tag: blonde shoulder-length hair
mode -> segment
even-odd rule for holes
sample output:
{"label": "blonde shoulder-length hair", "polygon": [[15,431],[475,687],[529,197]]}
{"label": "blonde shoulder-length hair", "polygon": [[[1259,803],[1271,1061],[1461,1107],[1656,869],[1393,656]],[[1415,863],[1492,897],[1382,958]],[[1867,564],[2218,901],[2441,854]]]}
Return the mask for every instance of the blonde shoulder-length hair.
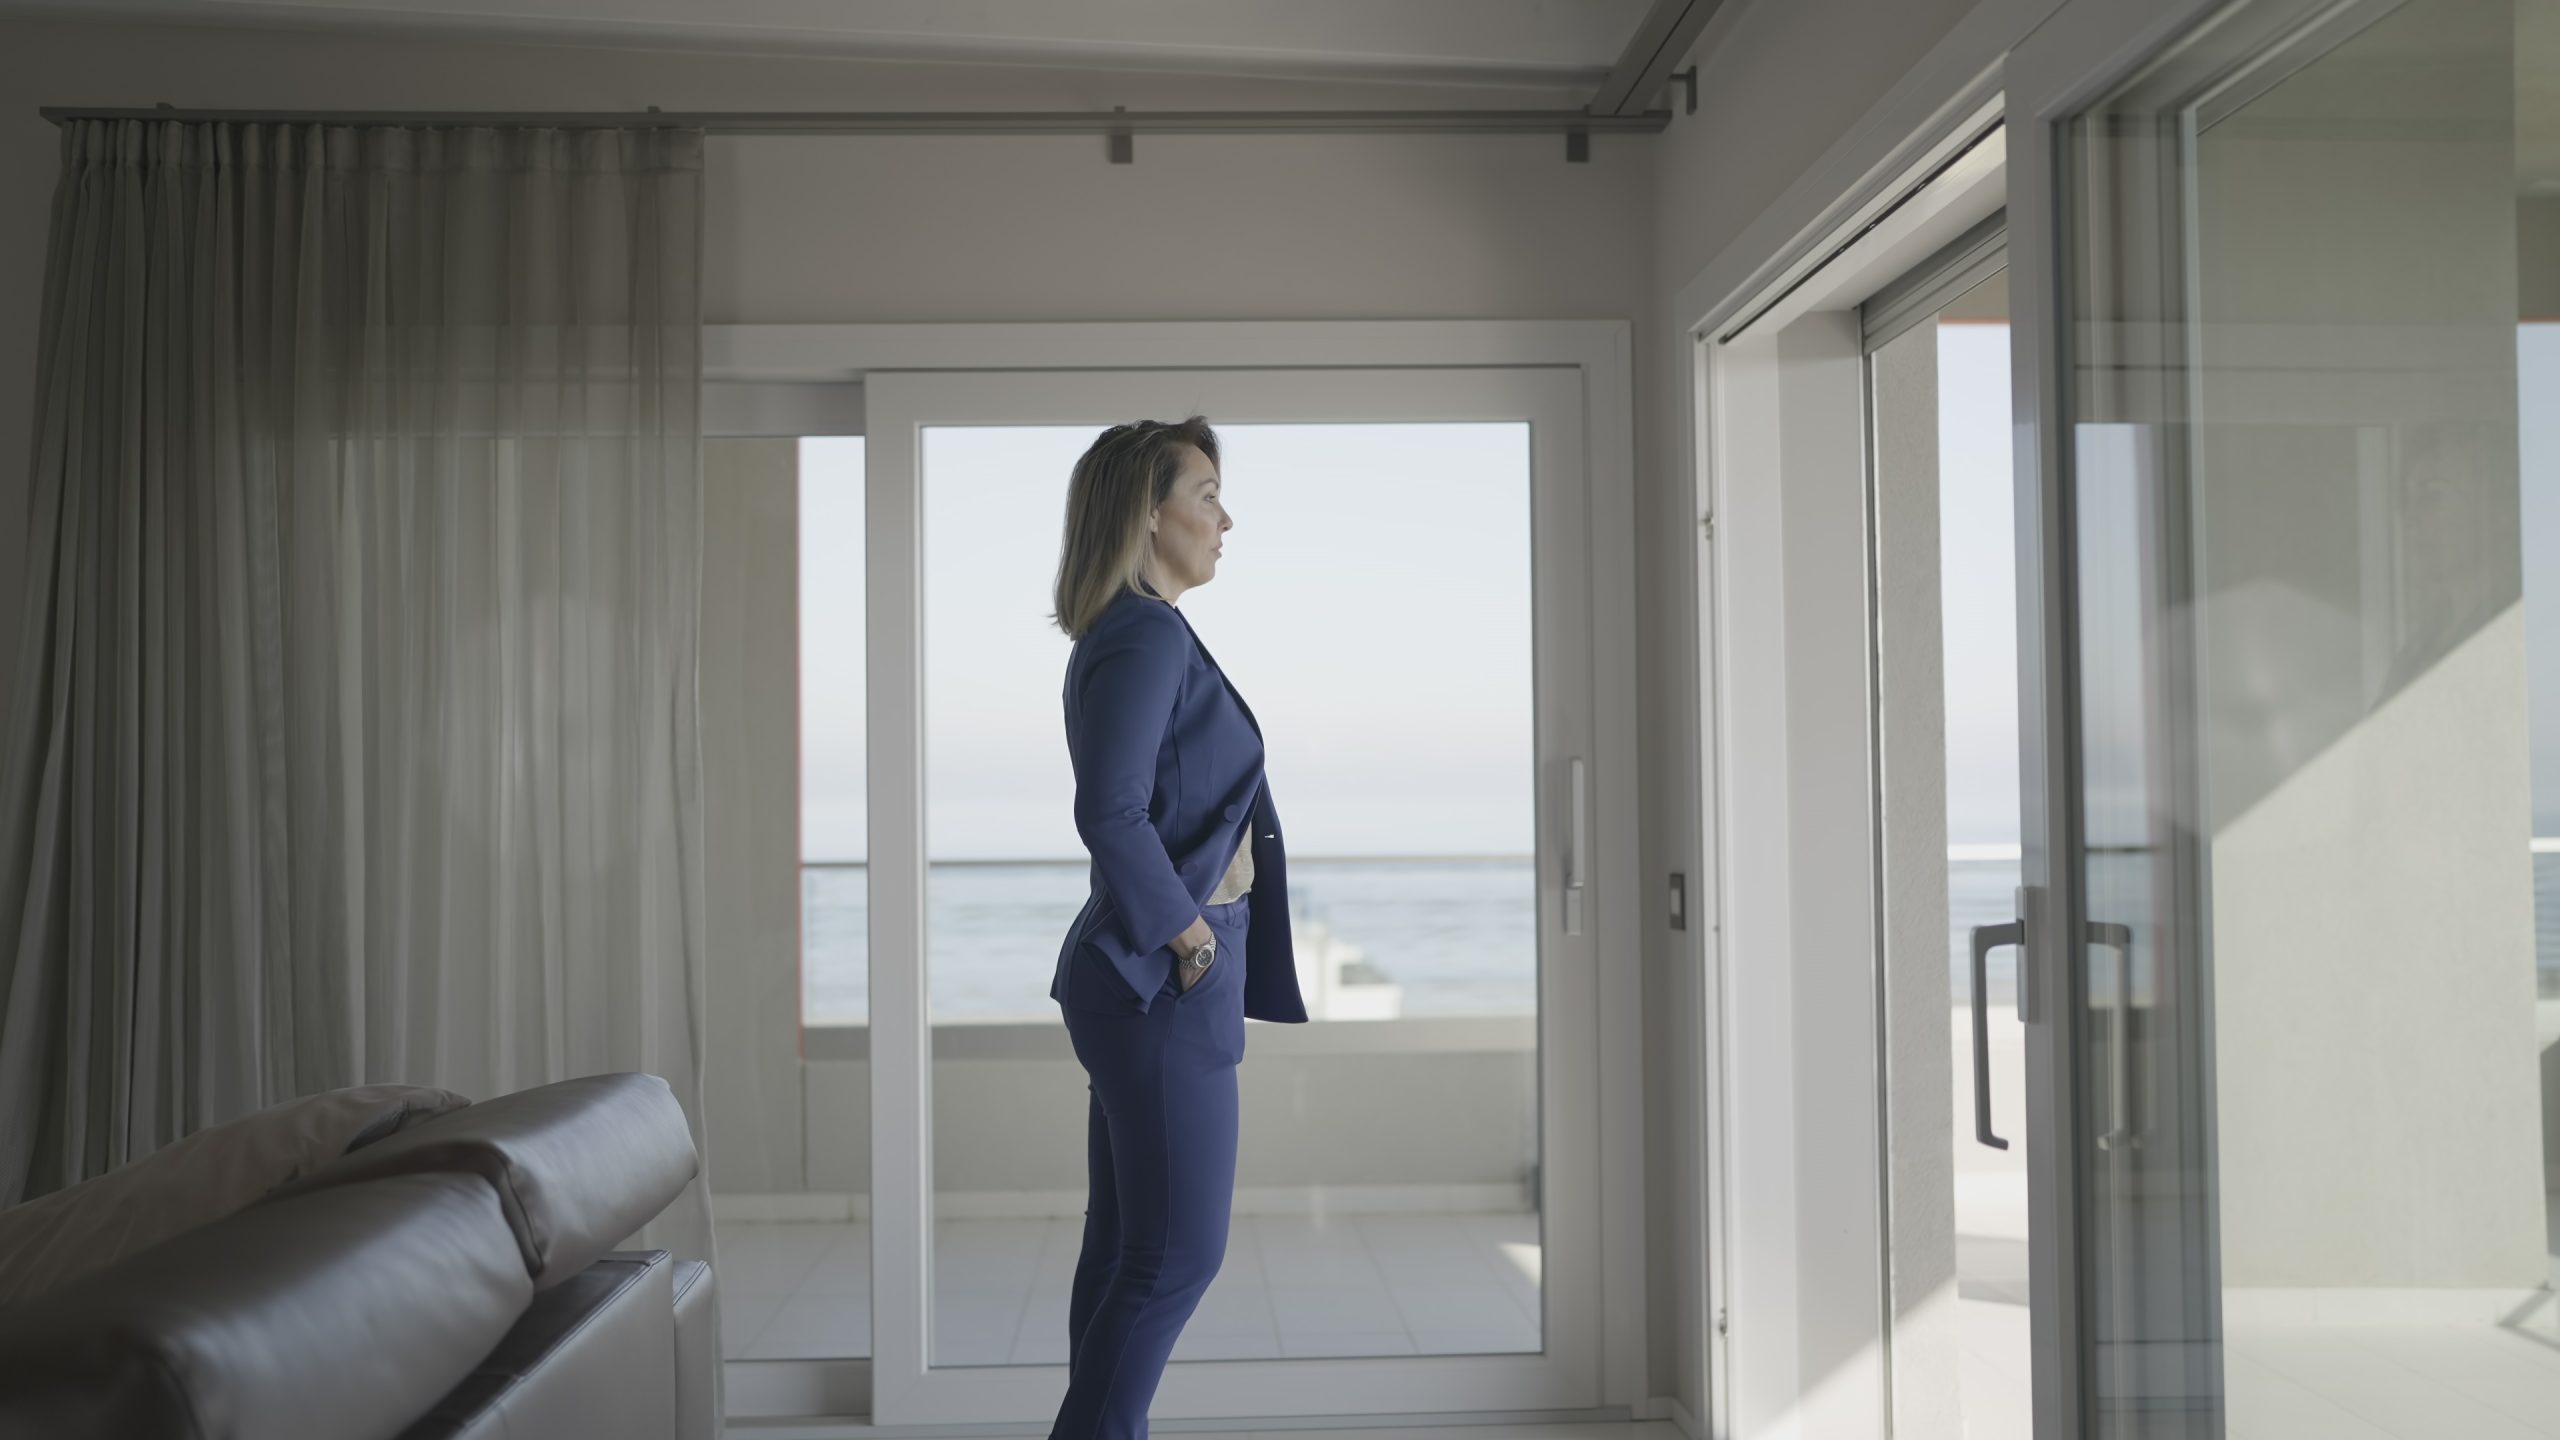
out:
{"label": "blonde shoulder-length hair", "polygon": [[1180,446],[1197,446],[1214,466],[1219,462],[1218,439],[1204,417],[1195,414],[1179,422],[1143,420],[1116,425],[1102,432],[1075,464],[1068,487],[1060,559],[1053,590],[1053,620],[1070,638],[1081,638],[1122,591],[1135,589],[1148,555],[1149,514],[1167,499],[1180,467]]}

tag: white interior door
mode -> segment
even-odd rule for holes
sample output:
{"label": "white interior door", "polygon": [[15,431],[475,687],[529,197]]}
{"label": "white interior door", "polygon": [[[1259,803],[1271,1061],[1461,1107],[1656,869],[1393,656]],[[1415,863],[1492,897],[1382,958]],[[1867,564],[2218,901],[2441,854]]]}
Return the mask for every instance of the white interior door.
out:
{"label": "white interior door", "polygon": [[1592,541],[1582,376],[1570,367],[879,372],[866,375],[874,1423],[1045,1422],[1063,1393],[1066,1298],[1085,1200],[1085,1082],[1047,989],[1057,945],[1087,885],[1057,698],[1069,644],[1046,620],[1069,466],[1098,430],[1128,418],[1207,415],[1219,431],[1231,531],[1219,579],[1183,598],[1183,610],[1260,719],[1290,860],[1294,931],[1310,1024],[1249,1025],[1235,1221],[1226,1262],[1175,1352],[1152,1410],[1157,1419],[1578,1408],[1601,1401],[1599,991],[1594,961]]}

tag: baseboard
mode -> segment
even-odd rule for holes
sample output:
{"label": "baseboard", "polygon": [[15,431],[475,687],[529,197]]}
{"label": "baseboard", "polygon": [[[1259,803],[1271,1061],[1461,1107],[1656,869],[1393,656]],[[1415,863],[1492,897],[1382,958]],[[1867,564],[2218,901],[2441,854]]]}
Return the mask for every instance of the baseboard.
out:
{"label": "baseboard", "polygon": [[2416,1288],[2232,1288],[2223,1290],[2223,1313],[2226,1324],[2284,1326],[2456,1326],[2513,1324],[2559,1299],[2548,1287]]}
{"label": "baseboard", "polygon": [[843,1223],[870,1218],[869,1196],[821,1192],[794,1193],[715,1193],[712,1197],[712,1213],[716,1221],[760,1223]]}
{"label": "baseboard", "polygon": [[1638,1413],[1643,1418],[1668,1421],[1677,1427],[1688,1440],[1708,1440],[1705,1432],[1679,1398],[1672,1396],[1652,1396]]}
{"label": "baseboard", "polygon": [[[1235,1215],[1316,1217],[1363,1214],[1522,1214],[1530,1211],[1530,1198],[1524,1186],[1516,1184],[1238,1186],[1230,1212]],[[869,1195],[820,1192],[765,1194],[716,1192],[712,1198],[713,1215],[720,1221],[763,1223],[846,1223],[870,1218]],[[1075,1218],[1084,1215],[1088,1192],[1076,1189],[944,1193],[936,1197],[937,1211],[945,1219]]]}
{"label": "baseboard", "polygon": [[[1640,1420],[1624,1405],[1569,1411],[1498,1411],[1420,1412],[1154,1421],[1152,1435],[1270,1436],[1286,1432],[1318,1437],[1340,1431],[1353,1431],[1363,1440],[1454,1440],[1473,1429],[1509,1430],[1503,1440],[1522,1434],[1552,1434],[1564,1429],[1586,1434],[1603,1425],[1620,1425]],[[875,1426],[860,1411],[825,1411],[841,1418],[771,1418],[743,1413],[734,1405],[725,1430],[732,1440],[948,1440],[957,1435],[973,1437],[1007,1436],[1035,1440],[1046,1432],[1042,1421]],[[777,1370],[802,1362],[729,1362],[733,1395],[742,1370],[760,1366]],[[785,1394],[777,1386],[765,1392],[765,1397]]]}

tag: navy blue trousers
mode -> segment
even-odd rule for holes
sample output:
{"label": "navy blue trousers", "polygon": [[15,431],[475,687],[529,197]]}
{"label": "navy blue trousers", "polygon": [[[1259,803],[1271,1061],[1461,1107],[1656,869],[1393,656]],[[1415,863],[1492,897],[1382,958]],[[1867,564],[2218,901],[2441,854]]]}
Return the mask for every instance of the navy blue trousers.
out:
{"label": "navy blue trousers", "polygon": [[1068,1389],[1050,1433],[1051,1440],[1144,1440],[1149,1406],[1177,1337],[1220,1267],[1226,1247],[1238,1149],[1238,1067],[1244,1055],[1243,987],[1248,897],[1202,911],[1216,939],[1217,956],[1208,973],[1186,990],[1171,975],[1143,1014],[1061,1006],[1075,1052],[1089,1076],[1088,1135],[1089,1203],[1070,1300]]}

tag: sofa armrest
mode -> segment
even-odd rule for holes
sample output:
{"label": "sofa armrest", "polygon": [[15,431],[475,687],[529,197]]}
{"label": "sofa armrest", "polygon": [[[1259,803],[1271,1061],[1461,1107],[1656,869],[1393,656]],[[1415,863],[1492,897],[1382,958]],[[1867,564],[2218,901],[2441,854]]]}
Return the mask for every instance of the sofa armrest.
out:
{"label": "sofa armrest", "polygon": [[677,1261],[674,1274],[675,1374],[675,1440],[717,1440],[722,1431],[722,1352],[718,1288],[711,1266],[698,1260]]}
{"label": "sofa armrest", "polygon": [[663,1078],[637,1071],[584,1076],[485,1099],[355,1151],[276,1192],[296,1194],[398,1174],[452,1171],[477,1175],[494,1188],[538,1291],[559,1283],[611,1250],[661,1212],[696,1174],[699,1162],[683,1111]]}
{"label": "sofa armrest", "polygon": [[664,1250],[609,1254],[533,1298],[524,1315],[470,1374],[399,1435],[399,1440],[674,1440],[679,1388],[668,1360],[675,1347],[671,1259]]}
{"label": "sofa armrest", "polygon": [[513,1326],[534,1292],[490,1186],[475,1176],[422,1174],[265,1203],[159,1243],[37,1300],[0,1310],[0,1435],[263,1440],[263,1436],[393,1436],[468,1373]]}

